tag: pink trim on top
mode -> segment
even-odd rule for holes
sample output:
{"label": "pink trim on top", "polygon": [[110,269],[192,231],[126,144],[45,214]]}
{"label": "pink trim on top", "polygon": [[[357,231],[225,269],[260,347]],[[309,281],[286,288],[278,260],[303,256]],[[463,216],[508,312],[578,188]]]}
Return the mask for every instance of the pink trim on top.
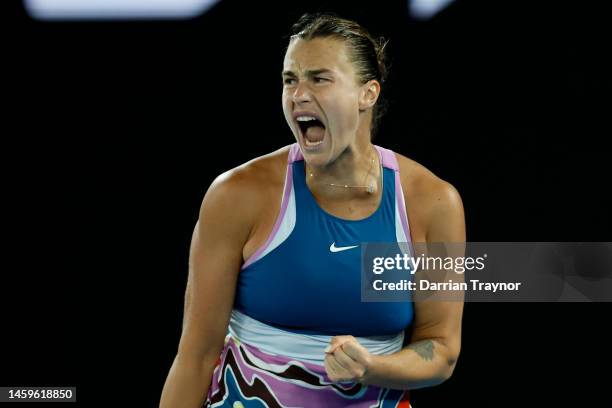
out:
{"label": "pink trim on top", "polygon": [[375,148],[378,150],[382,157],[382,163],[383,167],[386,167],[395,170],[396,172],[399,171],[399,166],[394,152],[388,149],[375,145]]}
{"label": "pink trim on top", "polygon": [[303,160],[303,156],[300,147],[298,143],[295,143],[290,147],[288,160],[288,164],[292,164],[294,162],[298,161]]}
{"label": "pink trim on top", "polygon": [[383,161],[383,166],[395,170],[395,184],[396,198],[398,205],[400,208],[400,219],[406,238],[412,243],[412,239],[408,220],[403,191],[399,174],[399,165],[395,153],[391,150],[379,146],[375,146],[381,153]]}
{"label": "pink trim on top", "polygon": [[413,241],[411,235],[410,229],[407,216],[407,212],[405,204],[403,191],[399,175],[399,171],[396,171],[395,176],[395,180],[396,198],[398,202],[400,217],[403,228],[407,239],[411,242]]}
{"label": "pink trim on top", "polygon": [[[241,268],[244,269],[257,260],[261,254],[266,250],[275,237],[281,225],[285,215],[289,200],[289,196],[293,186],[292,167],[291,162],[293,149],[293,145],[289,152],[288,161],[289,163],[287,167],[284,190],[281,203],[281,208],[277,217],[272,231],[268,237],[267,241],[253,254],[245,261]],[[299,145],[298,150],[299,152]]]}

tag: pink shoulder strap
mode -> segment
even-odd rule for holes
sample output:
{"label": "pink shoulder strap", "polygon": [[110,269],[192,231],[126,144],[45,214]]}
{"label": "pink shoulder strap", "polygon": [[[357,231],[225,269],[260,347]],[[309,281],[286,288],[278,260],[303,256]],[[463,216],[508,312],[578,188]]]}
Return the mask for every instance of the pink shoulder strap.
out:
{"label": "pink shoulder strap", "polygon": [[382,159],[382,163],[383,167],[389,168],[398,171],[399,167],[397,159],[394,152],[391,150],[375,145],[375,147],[380,153]]}
{"label": "pink shoulder strap", "polygon": [[295,143],[291,145],[288,157],[288,164],[292,164],[294,162],[298,161],[303,160],[303,156],[301,152],[301,150],[298,144],[299,143]]}

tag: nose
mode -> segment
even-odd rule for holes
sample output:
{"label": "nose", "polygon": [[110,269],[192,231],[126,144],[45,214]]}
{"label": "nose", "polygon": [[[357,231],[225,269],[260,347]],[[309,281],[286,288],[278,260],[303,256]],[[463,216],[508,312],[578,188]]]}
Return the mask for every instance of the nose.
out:
{"label": "nose", "polygon": [[311,101],[311,95],[310,90],[307,84],[302,81],[298,81],[298,82],[293,93],[293,99],[294,103],[303,103]]}

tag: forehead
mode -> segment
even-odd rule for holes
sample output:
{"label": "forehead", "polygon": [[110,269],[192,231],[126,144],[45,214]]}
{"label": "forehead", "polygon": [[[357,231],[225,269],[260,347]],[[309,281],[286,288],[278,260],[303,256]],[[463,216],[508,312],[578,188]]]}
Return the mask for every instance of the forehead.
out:
{"label": "forehead", "polygon": [[328,37],[305,40],[300,38],[291,41],[285,55],[283,69],[297,73],[308,70],[325,69],[347,73],[353,73],[353,66],[349,59],[347,50],[344,41],[334,38]]}

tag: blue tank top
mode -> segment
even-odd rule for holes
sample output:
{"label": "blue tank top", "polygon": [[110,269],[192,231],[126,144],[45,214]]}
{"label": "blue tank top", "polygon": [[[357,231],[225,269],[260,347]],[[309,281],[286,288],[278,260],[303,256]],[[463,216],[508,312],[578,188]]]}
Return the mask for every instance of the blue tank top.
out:
{"label": "blue tank top", "polygon": [[361,302],[361,242],[410,242],[410,233],[399,175],[399,168],[395,154],[390,150],[375,146],[380,156],[383,174],[383,191],[379,206],[370,216],[359,220],[346,220],[328,213],[319,206],[306,183],[304,161],[298,143],[290,147],[281,208],[272,231],[266,242],[244,263],[239,274],[234,308],[263,323],[292,332],[332,335],[370,336],[396,334],[410,325],[413,319],[413,306],[410,296],[403,302]]}

